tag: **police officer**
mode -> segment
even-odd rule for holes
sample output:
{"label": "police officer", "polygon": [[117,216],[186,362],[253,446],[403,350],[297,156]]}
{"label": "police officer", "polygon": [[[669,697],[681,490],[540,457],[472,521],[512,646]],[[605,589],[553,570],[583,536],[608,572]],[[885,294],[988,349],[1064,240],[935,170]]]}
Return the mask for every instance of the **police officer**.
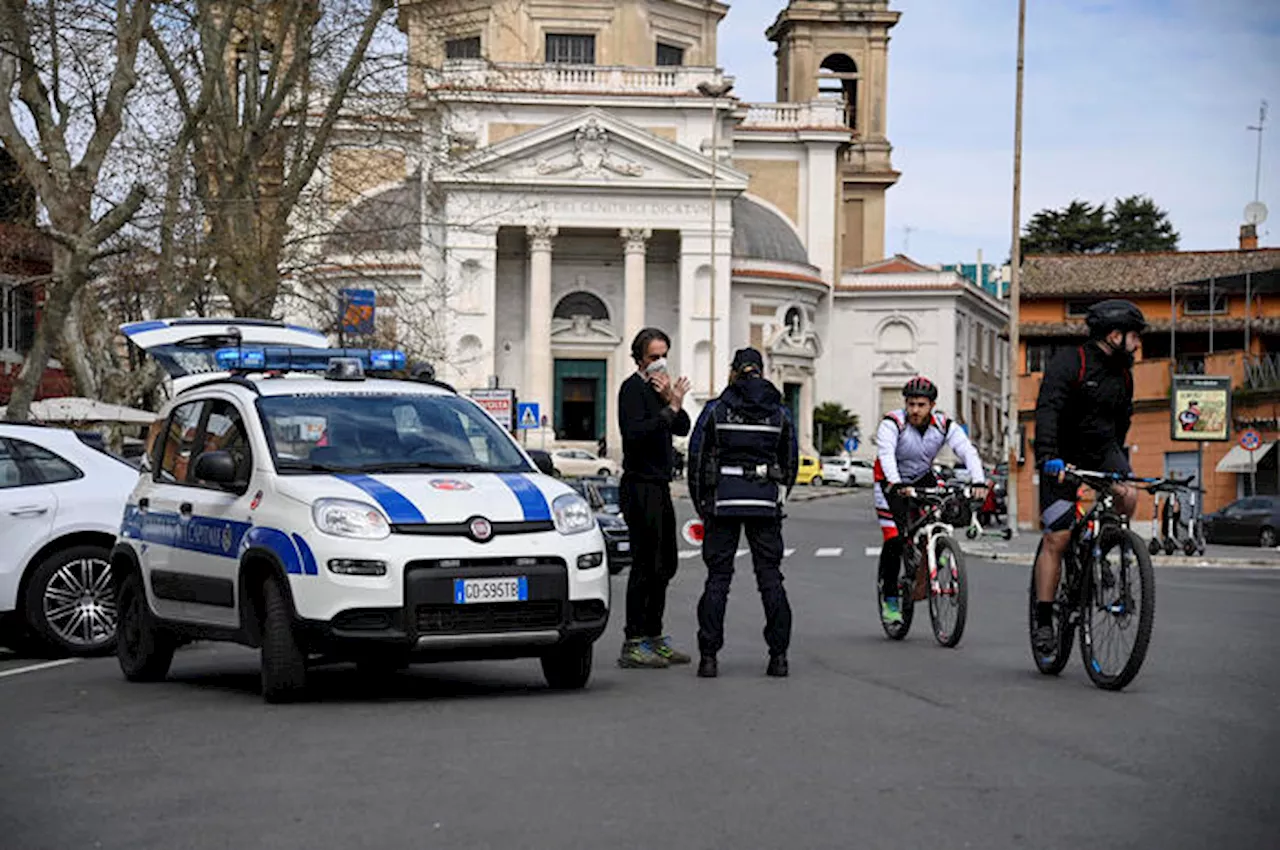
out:
{"label": "police officer", "polygon": [[783,552],[781,526],[784,495],[794,486],[798,468],[798,447],[794,426],[778,390],[762,376],[763,362],[760,352],[746,347],[734,355],[728,388],[704,408],[690,439],[688,484],[692,501],[704,524],[703,557],[709,572],[698,608],[700,661],[697,676],[708,678],[718,675],[716,655],[723,644],[725,611],[741,529],[745,531],[766,616],[764,634],[769,650],[768,676],[788,676],[787,650],[789,646],[792,616],[780,569]]}

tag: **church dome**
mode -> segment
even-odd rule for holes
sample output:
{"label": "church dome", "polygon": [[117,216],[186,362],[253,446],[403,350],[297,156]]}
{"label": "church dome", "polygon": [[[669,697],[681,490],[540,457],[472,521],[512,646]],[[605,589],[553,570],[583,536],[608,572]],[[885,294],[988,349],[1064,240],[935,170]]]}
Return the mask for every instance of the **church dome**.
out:
{"label": "church dome", "polygon": [[807,251],[789,223],[775,212],[743,196],[739,196],[733,202],[732,209],[734,233],[731,253],[736,258],[792,263],[809,266],[810,262]]}
{"label": "church dome", "polygon": [[323,253],[327,256],[378,253],[412,252],[418,250],[421,242],[421,178],[416,175],[404,182],[362,199],[349,208],[325,240]]}

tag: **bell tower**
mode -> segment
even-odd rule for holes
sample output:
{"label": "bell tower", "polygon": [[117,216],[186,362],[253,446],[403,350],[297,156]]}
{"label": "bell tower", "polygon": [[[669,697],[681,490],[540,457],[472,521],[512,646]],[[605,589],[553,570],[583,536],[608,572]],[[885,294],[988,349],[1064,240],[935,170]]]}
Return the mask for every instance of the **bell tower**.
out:
{"label": "bell tower", "polygon": [[806,102],[819,99],[840,100],[853,138],[839,153],[840,196],[837,239],[840,245],[839,256],[841,269],[857,268],[883,259],[885,236],[885,192],[900,176],[891,165],[891,146],[887,139],[886,114],[889,31],[898,21],[902,13],[889,9],[889,0],[790,0],[766,34],[777,46],[777,99],[781,102]]}

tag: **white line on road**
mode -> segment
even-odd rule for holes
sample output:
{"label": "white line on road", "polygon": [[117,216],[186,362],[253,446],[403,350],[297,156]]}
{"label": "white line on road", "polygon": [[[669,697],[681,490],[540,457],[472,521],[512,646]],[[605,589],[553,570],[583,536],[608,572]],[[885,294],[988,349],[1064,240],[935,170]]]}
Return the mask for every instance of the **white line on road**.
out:
{"label": "white line on road", "polygon": [[63,659],[45,662],[9,670],[0,671],[0,678],[4,678],[51,668],[77,663],[80,659],[73,658],[69,659]]}
{"label": "white line on road", "polygon": [[692,549],[687,550],[683,550],[678,553],[678,558],[682,560],[687,560],[695,558],[700,554],[700,550]]}
{"label": "white line on road", "polygon": [[820,558],[842,557],[843,547],[832,547],[830,548],[820,548],[815,551],[814,556]]}
{"label": "white line on road", "polygon": [[749,553],[749,549],[738,549],[735,554],[735,558],[740,558]]}
{"label": "white line on road", "polygon": [[878,557],[881,553],[883,547],[875,546],[873,547],[866,547],[865,552],[865,557]]}
{"label": "white line on road", "polygon": [[795,553],[796,549],[794,548],[788,548],[784,550],[784,558],[791,557]]}

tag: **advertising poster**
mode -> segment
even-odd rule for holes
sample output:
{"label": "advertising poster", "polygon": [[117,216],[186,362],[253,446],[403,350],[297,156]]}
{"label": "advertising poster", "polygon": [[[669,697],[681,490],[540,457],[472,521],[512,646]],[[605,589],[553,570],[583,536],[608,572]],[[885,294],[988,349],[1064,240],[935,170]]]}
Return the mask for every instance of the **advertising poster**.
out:
{"label": "advertising poster", "polygon": [[1177,441],[1199,442],[1204,441],[1225,441],[1230,440],[1231,416],[1231,381],[1230,377],[1210,376],[1175,375],[1173,379],[1172,394],[1172,438]]}

